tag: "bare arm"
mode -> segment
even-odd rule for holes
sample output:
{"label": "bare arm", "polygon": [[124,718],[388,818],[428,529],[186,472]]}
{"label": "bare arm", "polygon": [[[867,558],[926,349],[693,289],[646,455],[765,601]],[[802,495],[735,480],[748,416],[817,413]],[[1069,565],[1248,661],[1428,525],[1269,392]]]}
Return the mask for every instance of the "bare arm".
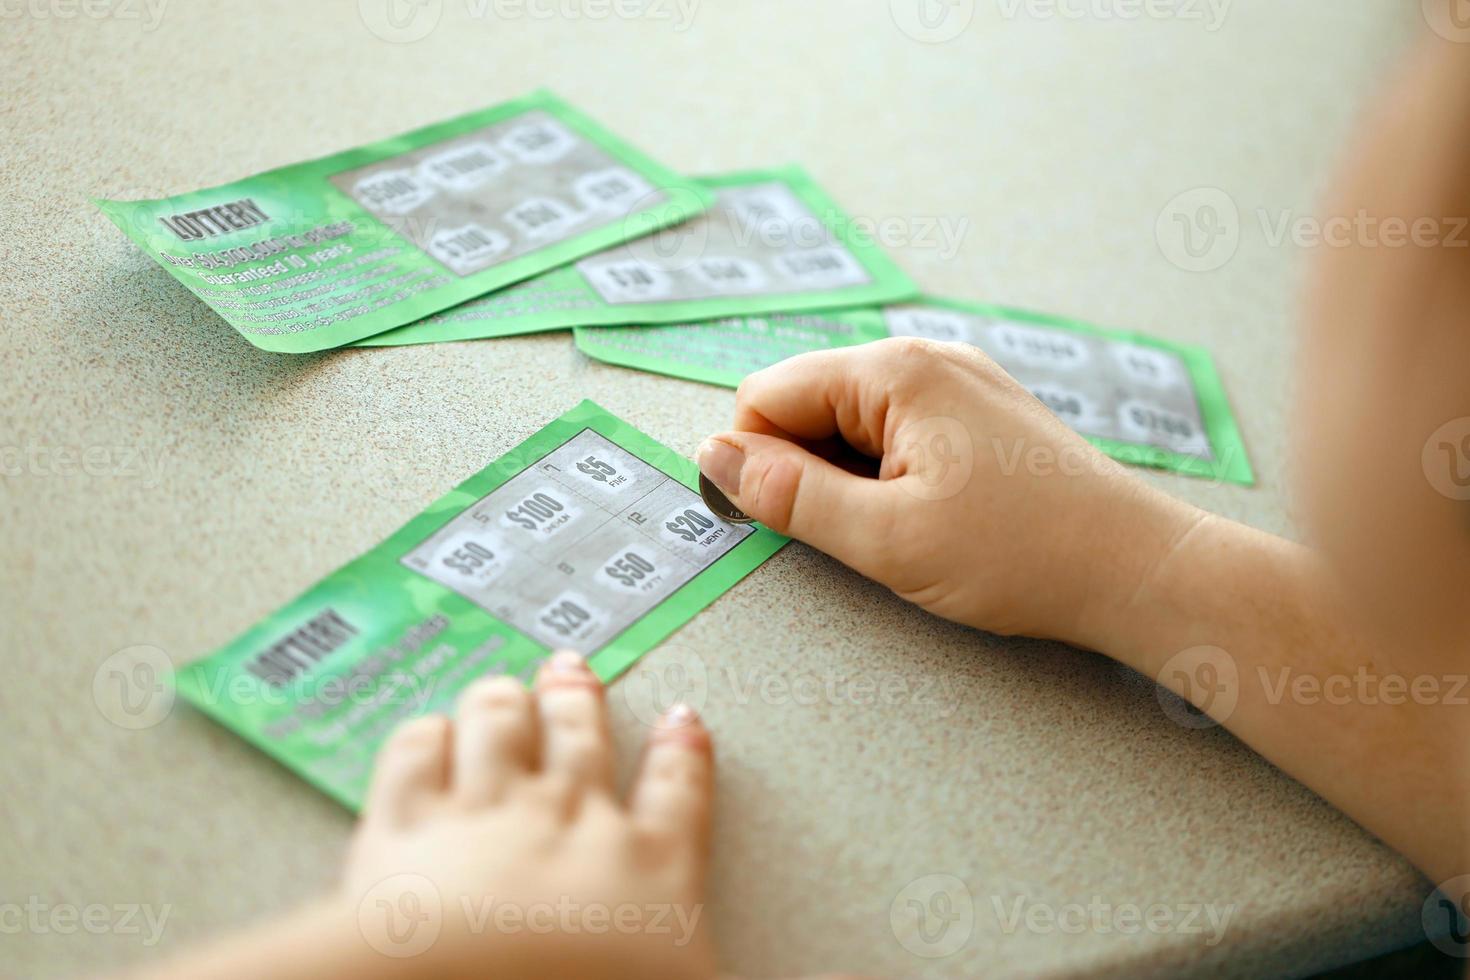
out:
{"label": "bare arm", "polygon": [[1466,802],[1470,795],[1461,759],[1470,705],[1465,669],[1443,673],[1429,651],[1378,646],[1320,555],[1285,540],[1202,513],[1189,532],[1164,555],[1134,594],[1111,613],[1089,644],[1153,678],[1192,701],[1277,766],[1341,808],[1439,882],[1470,870],[1466,849]]}

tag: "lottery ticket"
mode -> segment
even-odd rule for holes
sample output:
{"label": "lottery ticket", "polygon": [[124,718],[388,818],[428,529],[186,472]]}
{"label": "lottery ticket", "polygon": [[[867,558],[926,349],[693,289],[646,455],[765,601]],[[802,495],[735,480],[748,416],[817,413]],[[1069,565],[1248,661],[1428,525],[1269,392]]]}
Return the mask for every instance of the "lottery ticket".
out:
{"label": "lottery ticket", "polygon": [[697,466],[590,403],[585,401],[439,500],[376,548],[336,571],[222,649],[182,669],[174,679],[180,695],[351,809],[360,807],[375,752],[388,732],[408,716],[451,710],[458,692],[478,676],[507,674],[527,680],[552,649],[569,648],[583,653],[598,676],[609,682],[783,546],[787,540],[764,527],[729,525],[709,510],[696,490]]}
{"label": "lottery ticket", "polygon": [[159,200],[95,202],[129,237],[257,347],[278,352],[306,352],[336,347],[395,328],[700,213],[712,200],[710,192],[662,167],[551,93],[543,92],[332,156],[273,170],[233,183]]}
{"label": "lottery ticket", "polygon": [[917,287],[888,257],[862,224],[852,221],[805,172],[795,166],[702,179],[700,183],[716,197],[709,211],[680,225],[664,229],[410,325],[360,341],[359,346],[383,346],[507,336],[580,325],[676,323],[734,316],[892,303],[918,297]]}
{"label": "lottery ticket", "polygon": [[801,315],[732,318],[714,322],[645,327],[637,330],[577,327],[576,346],[589,356],[614,364],[735,388],[747,374],[808,350],[849,346],[891,336],[917,336],[978,346],[1069,425],[1115,459],[1250,486],[1255,479],[1238,428],[1211,357],[1203,349],[1030,311],[926,297],[923,302]]}

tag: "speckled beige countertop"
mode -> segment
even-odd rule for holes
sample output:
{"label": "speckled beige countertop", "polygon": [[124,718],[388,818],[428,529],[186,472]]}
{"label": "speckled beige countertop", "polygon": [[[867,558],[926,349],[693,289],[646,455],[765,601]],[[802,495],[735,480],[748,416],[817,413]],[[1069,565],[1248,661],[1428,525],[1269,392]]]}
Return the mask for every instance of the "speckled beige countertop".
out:
{"label": "speckled beige countertop", "polygon": [[[658,6],[641,20],[513,16],[515,6],[427,0],[437,26],[412,44],[380,40],[382,2],[126,2],[81,10],[59,0],[5,6],[0,299],[0,440],[13,463],[20,449],[91,451],[90,474],[25,463],[3,476],[0,689],[0,905],[168,905],[165,948],[284,906],[330,882],[351,826],[348,814],[225,731],[183,708],[142,732],[117,727],[93,704],[93,673],[113,651],[148,643],[185,662],[213,648],[392,530],[435,496],[586,396],[685,453],[730,417],[732,392],[589,363],[561,336],[294,357],[259,353],[130,245],[87,198],[168,195],[346,148],[549,85],[670,165],[695,174],[799,160],[856,215],[969,222],[956,255],[918,241],[893,253],[932,292],[1030,306],[1207,345],[1215,353],[1261,481],[1253,490],[1152,475],[1173,493],[1272,531],[1291,532],[1284,481],[1293,297],[1303,255],[1271,244],[1256,214],[1307,213],[1355,109],[1416,26],[1417,3],[1226,0],[1220,24],[1204,2],[1161,0],[1162,19],[1121,20],[1130,4],[1073,0],[1080,20],[1024,0],[931,7],[972,21],[946,44],[911,39],[913,2],[741,0]],[[729,969],[759,976],[842,969],[900,976],[1301,974],[1416,940],[1422,884],[1405,864],[1339,814],[1222,733],[1175,726],[1146,686],[1101,659],[1045,643],[1003,641],[930,618],[805,547],[789,547],[645,661],[657,677],[703,667],[722,768],[713,906]],[[1006,928],[1015,901],[1060,910],[1070,903],[1235,907],[1223,936]],[[1201,186],[1225,190],[1243,214],[1239,254],[1217,272],[1190,273],[1169,262],[1155,223],[1175,195]],[[149,955],[139,935],[45,930],[0,933],[0,964],[23,976],[59,976]],[[972,912],[936,947],[890,928],[890,908],[937,884]],[[628,764],[640,693],[636,683],[612,698]],[[890,697],[849,696],[871,682]]]}

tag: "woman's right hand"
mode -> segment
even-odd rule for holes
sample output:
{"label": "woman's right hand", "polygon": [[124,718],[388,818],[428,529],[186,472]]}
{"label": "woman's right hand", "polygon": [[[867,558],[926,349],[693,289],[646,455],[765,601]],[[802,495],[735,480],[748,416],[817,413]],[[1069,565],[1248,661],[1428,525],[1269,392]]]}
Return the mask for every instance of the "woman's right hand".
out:
{"label": "woman's right hand", "polygon": [[[1072,431],[977,347],[904,338],[795,357],[748,377],[739,389],[734,428],[705,440],[698,455],[700,468],[745,512],[773,529],[810,544],[940,616],[998,633],[1049,637],[1096,647],[1105,642],[1112,620],[1174,543],[1204,515],[1149,488]],[[877,463],[874,475],[862,475],[839,458],[853,450]]]}

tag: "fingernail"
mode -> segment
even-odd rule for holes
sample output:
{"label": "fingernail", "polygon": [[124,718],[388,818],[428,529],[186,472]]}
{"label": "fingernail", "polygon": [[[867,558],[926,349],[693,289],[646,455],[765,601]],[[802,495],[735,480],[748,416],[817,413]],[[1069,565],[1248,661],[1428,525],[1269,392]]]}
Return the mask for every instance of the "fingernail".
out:
{"label": "fingernail", "polygon": [[676,703],[662,717],[662,728],[680,728],[693,723],[697,720],[697,714],[691,706],[683,703]]}
{"label": "fingernail", "polygon": [[743,452],[735,446],[720,440],[711,438],[705,440],[700,446],[697,457],[700,470],[723,491],[732,497],[738,496],[741,483],[741,473],[745,459]]}
{"label": "fingernail", "polygon": [[585,660],[581,655],[573,651],[558,651],[551,656],[547,663],[549,669],[560,672],[578,672],[585,669]]}

